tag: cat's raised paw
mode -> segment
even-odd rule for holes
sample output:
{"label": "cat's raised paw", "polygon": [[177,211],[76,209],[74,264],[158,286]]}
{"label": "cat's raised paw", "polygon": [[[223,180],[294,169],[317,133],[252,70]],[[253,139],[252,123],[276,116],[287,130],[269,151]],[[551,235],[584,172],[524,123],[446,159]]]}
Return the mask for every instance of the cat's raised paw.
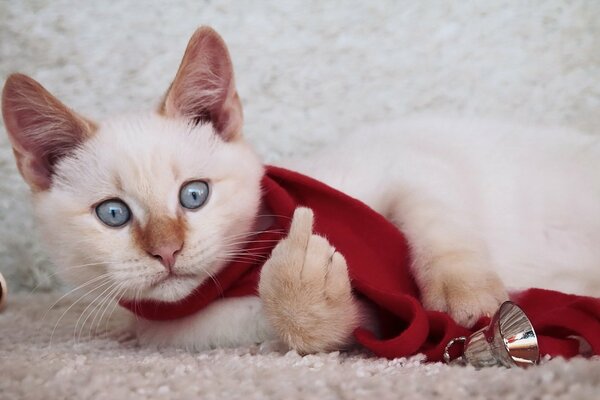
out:
{"label": "cat's raised paw", "polygon": [[288,236],[275,247],[270,258],[263,266],[259,286],[259,293],[265,308],[266,316],[281,339],[292,348],[301,353],[311,353],[339,349],[350,341],[352,332],[358,324],[358,309],[353,297],[346,262],[343,256],[333,248],[326,239],[313,233],[313,211],[307,208],[299,208],[295,211]]}

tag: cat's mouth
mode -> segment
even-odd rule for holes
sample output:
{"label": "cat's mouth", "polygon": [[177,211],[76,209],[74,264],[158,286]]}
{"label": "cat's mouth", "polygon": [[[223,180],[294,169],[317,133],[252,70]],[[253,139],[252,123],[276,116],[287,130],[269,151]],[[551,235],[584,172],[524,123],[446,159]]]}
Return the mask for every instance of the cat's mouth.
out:
{"label": "cat's mouth", "polygon": [[155,288],[164,284],[168,282],[179,280],[183,280],[194,279],[198,276],[194,274],[189,274],[180,273],[169,271],[154,280],[150,284],[150,288]]}
{"label": "cat's mouth", "polygon": [[194,291],[202,281],[202,275],[197,273],[171,271],[162,270],[137,282],[137,286],[131,287],[126,298],[137,299],[146,299],[167,302],[178,301],[184,298]]}

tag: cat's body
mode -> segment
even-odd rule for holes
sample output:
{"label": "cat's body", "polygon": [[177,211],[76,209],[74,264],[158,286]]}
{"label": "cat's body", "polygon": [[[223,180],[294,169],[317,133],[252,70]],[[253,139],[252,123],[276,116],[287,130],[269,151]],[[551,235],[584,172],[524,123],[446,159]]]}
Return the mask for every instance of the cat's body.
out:
{"label": "cat's body", "polygon": [[428,115],[366,126],[347,135],[342,140],[312,155],[281,163],[287,167],[305,173],[363,201],[382,214],[399,224],[414,247],[436,245],[420,242],[428,236],[417,228],[425,224],[417,220],[426,212],[436,225],[447,224],[447,241],[460,234],[484,247],[476,251],[481,254],[489,253],[489,264],[510,290],[541,286],[557,290],[600,296],[600,170],[600,139],[571,129],[513,124],[497,120],[463,120],[442,116]]}
{"label": "cat's body", "polygon": [[[224,268],[229,260],[246,256],[241,249],[266,222],[260,207],[261,161],[241,136],[242,113],[225,44],[212,29],[199,29],[190,42],[177,75],[157,114],[120,118],[97,125],[73,113],[31,79],[21,75],[10,76],[3,93],[3,113],[20,171],[32,189],[35,209],[47,244],[64,276],[100,297],[178,301]],[[360,199],[390,219],[405,233],[412,249],[414,273],[426,307],[446,311],[463,324],[472,324],[480,315],[492,313],[507,294],[499,274],[509,287],[544,286],[600,296],[600,251],[594,244],[600,242],[600,146],[598,140],[568,131],[528,129],[502,124],[460,123],[428,118],[405,123],[371,126],[345,137],[344,142],[288,165]],[[304,352],[342,348],[350,339],[350,333],[360,323],[370,324],[368,308],[352,297],[345,260],[325,239],[312,233],[312,212],[307,209],[297,209],[288,237],[279,243],[262,269],[259,296],[219,300],[193,316],[163,323],[136,319],[136,331],[142,343],[199,349],[253,343],[279,338],[291,347]]]}
{"label": "cat's body", "polygon": [[[305,157],[283,161],[278,164],[307,174],[361,200],[399,225],[413,246],[444,249],[457,236],[469,238],[468,243],[482,260],[478,268],[494,270],[509,289],[539,287],[594,296],[600,296],[600,207],[600,182],[600,142],[597,138],[568,129],[517,125],[495,120],[461,120],[429,115],[365,127],[346,135],[344,139]],[[189,342],[202,348],[231,343],[232,337],[222,333],[233,331],[215,323],[225,321],[214,306],[209,313],[180,322],[181,326],[161,323],[141,328],[137,335],[151,343],[171,338],[175,343],[186,340],[179,337],[180,332],[197,332]],[[255,324],[241,339],[249,342],[276,337],[257,311],[261,306],[257,298],[223,302],[222,315],[234,315],[233,309],[248,308],[241,315],[253,315]],[[433,224],[434,230],[447,223],[447,237],[440,237],[440,242],[427,242],[427,231],[406,229]],[[424,208],[428,223],[421,222],[422,213],[408,207]],[[201,328],[218,325],[218,333]]]}

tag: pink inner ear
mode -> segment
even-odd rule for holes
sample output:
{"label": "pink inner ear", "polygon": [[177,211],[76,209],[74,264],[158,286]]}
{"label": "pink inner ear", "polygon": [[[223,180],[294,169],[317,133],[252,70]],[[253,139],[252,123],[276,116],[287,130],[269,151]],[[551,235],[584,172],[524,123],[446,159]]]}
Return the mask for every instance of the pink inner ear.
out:
{"label": "pink inner ear", "polygon": [[240,101],[235,88],[232,64],[225,44],[219,35],[210,28],[203,27],[197,30],[191,38],[174,81],[166,97],[163,107],[164,113],[171,117],[184,117],[201,122],[212,122],[214,129],[227,140],[231,139],[241,133],[242,119],[242,110]]}
{"label": "pink inner ear", "polygon": [[51,174],[46,163],[34,158],[29,158],[25,155],[14,151],[18,169],[25,180],[34,190],[48,190],[51,185]]}
{"label": "pink inner ear", "polygon": [[24,75],[16,74],[10,76],[5,85],[2,96],[2,111],[19,169],[24,178],[34,190],[47,190],[50,186],[55,164],[58,160],[66,155],[91,135],[94,125],[75,114],[32,79]]}

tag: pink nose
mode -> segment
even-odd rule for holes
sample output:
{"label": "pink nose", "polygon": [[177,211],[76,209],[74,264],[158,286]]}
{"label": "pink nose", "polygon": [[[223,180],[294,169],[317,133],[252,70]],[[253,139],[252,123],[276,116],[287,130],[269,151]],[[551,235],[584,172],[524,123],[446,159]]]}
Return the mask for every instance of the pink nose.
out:
{"label": "pink nose", "polygon": [[176,258],[178,254],[182,248],[184,242],[174,242],[158,246],[149,253],[152,257],[158,259],[170,272],[175,264]]}

